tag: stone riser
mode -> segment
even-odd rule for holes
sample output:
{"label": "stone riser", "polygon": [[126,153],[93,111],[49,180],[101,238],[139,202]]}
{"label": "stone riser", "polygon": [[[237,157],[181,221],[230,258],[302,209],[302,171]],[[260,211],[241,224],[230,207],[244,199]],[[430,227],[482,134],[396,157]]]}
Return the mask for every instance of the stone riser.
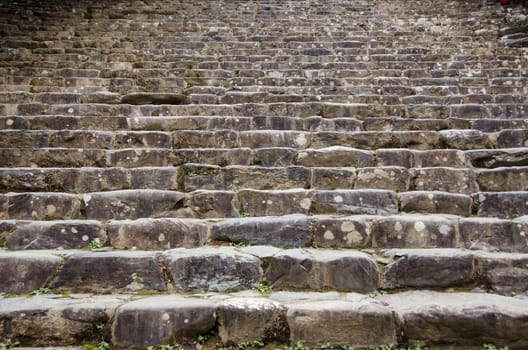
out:
{"label": "stone riser", "polygon": [[[410,214],[384,216],[368,215],[335,216],[321,215],[306,216],[298,214],[275,217],[257,217],[214,219],[190,219],[152,218],[132,220],[114,220],[104,223],[94,220],[52,220],[48,221],[24,220],[0,220],[0,243],[10,250],[37,249],[79,249],[88,247],[92,241],[118,249],[170,249],[180,247],[199,247],[209,242],[243,245],[247,244],[254,245],[265,244],[280,247],[308,247],[370,249],[413,248],[459,248],[528,253],[527,230],[527,218],[523,217],[514,220],[483,217],[466,217],[432,214],[428,215]],[[427,205],[424,200],[417,202],[412,198],[408,205]]]}
{"label": "stone riser", "polygon": [[319,347],[321,338],[337,347],[345,344],[361,349],[387,344],[407,341],[412,345],[418,342],[436,349],[465,349],[480,349],[484,343],[507,344],[514,350],[524,349],[527,345],[525,337],[528,303],[524,300],[479,293],[461,293],[409,292],[372,298],[355,294],[338,295],[334,293],[315,294],[299,293],[272,293],[268,299],[254,294],[215,295],[199,296],[192,298],[177,296],[144,297],[136,300],[124,295],[85,297],[44,297],[0,299],[0,319],[16,327],[0,329],[0,336],[22,339],[23,345],[44,346],[76,345],[80,342],[96,344],[104,339],[117,349],[143,349],[150,346],[188,342],[189,347],[194,345],[200,335],[207,339],[214,332],[214,339],[228,345],[254,341],[288,343],[300,343]]}
{"label": "stone riser", "polygon": [[251,289],[263,284],[274,290],[304,290],[317,291],[334,290],[344,292],[370,293],[378,290],[411,289],[480,288],[506,294],[514,292],[522,293],[528,291],[526,280],[528,273],[528,253],[495,253],[454,249],[397,249],[382,251],[374,256],[351,249],[336,250],[307,248],[284,250],[268,246],[252,246],[241,248],[207,246],[193,249],[179,248],[162,252],[132,251],[98,252],[76,251],[46,251],[12,252],[0,254],[1,277],[3,281],[0,292],[16,294],[27,293],[46,287],[61,292],[89,292],[100,293],[121,292],[126,293],[175,291],[180,292],[230,292]]}

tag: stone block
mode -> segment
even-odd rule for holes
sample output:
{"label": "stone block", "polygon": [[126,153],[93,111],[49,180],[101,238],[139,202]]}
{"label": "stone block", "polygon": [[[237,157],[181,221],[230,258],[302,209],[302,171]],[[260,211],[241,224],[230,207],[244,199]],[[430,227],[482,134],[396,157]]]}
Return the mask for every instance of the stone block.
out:
{"label": "stone block", "polygon": [[185,219],[155,219],[145,218],[134,220],[122,220],[110,221],[107,225],[107,231],[113,247],[120,249],[140,249],[145,250],[154,249],[158,249],[162,250],[180,247],[195,247],[203,245],[207,237],[208,229],[207,225],[199,220]]}
{"label": "stone block", "polygon": [[179,192],[158,190],[122,190],[120,191],[102,192],[88,193],[83,195],[83,199],[85,206],[86,214],[89,219],[134,219],[148,217],[159,217],[164,216],[179,209],[182,205],[185,195]]}
{"label": "stone block", "polygon": [[311,208],[312,202],[313,191],[293,189],[291,190],[271,190],[265,191],[245,189],[239,191],[237,195],[241,210],[241,214],[246,214],[250,216],[276,216],[292,214],[308,214]]}
{"label": "stone block", "polygon": [[7,206],[4,215],[7,214],[6,218],[17,219],[40,220],[50,220],[73,219],[80,217],[80,209],[81,203],[80,199],[76,196],[64,193],[35,193],[11,193],[0,195],[0,197],[4,197],[7,201]]}
{"label": "stone block", "polygon": [[471,161],[472,165],[479,168],[496,168],[501,167],[524,166],[528,166],[528,149],[524,148],[512,148],[514,149],[487,150],[477,150],[467,151],[466,153]]}
{"label": "stone block", "polygon": [[278,217],[250,218],[230,219],[217,222],[211,226],[211,231],[210,238],[214,240],[234,242],[239,243],[260,244],[264,244],[282,247],[301,247],[309,244],[311,240],[310,222],[307,216],[301,215],[288,215]]}
{"label": "stone block", "polygon": [[299,152],[295,160],[296,164],[311,167],[362,167],[373,166],[375,163],[375,159],[372,152],[348,147],[338,146],[315,149],[307,149]]}
{"label": "stone block", "polygon": [[223,183],[231,190],[236,190],[244,188],[265,190],[270,189],[279,190],[293,188],[308,188],[310,183],[310,169],[300,166],[278,167],[259,167],[229,166],[223,169]]}
{"label": "stone block", "polygon": [[415,162],[414,167],[418,168],[441,167],[466,168],[470,165],[469,159],[467,157],[465,151],[455,150],[429,150],[425,151],[413,151]]}
{"label": "stone block", "polygon": [[392,167],[360,168],[355,185],[355,189],[384,189],[399,192],[407,191],[409,189],[410,179],[410,174],[407,168],[390,166]]}
{"label": "stone block", "polygon": [[398,213],[398,205],[395,192],[383,190],[321,190],[315,192],[314,201],[312,204],[312,211],[318,214],[331,214],[335,213],[346,214],[365,214],[380,215]]}
{"label": "stone block", "polygon": [[457,244],[456,240],[458,229],[457,217],[451,217],[447,215],[402,215],[400,216],[391,216],[374,220],[371,231],[372,237],[372,245],[376,248],[433,248],[437,247],[446,248],[454,248]]}
{"label": "stone block", "polygon": [[377,162],[377,166],[399,166],[410,169],[414,166],[414,154],[411,150],[403,149],[380,149],[375,152]]}
{"label": "stone block", "polygon": [[107,333],[106,329],[97,329],[95,325],[109,323],[113,317],[117,307],[125,301],[127,297],[119,296],[62,297],[56,296],[42,296],[0,299],[0,323],[4,325],[0,330],[0,338],[5,339],[20,340],[24,346],[47,348],[52,343],[54,347],[65,346],[77,346],[81,344],[95,344],[101,341],[101,337]]}
{"label": "stone block", "polygon": [[130,176],[130,183],[132,188],[139,189],[175,190],[178,190],[178,183],[177,179],[178,173],[177,168],[173,167],[143,167],[139,168],[133,168],[129,170]]}
{"label": "stone block", "polygon": [[207,334],[215,325],[217,306],[210,301],[204,300],[185,299],[179,296],[168,295],[141,299],[127,303],[119,308],[116,313],[112,331],[113,337],[112,342],[119,348],[143,349],[149,346],[158,346],[166,344],[182,343],[186,340],[195,339],[199,335]]}
{"label": "stone block", "polygon": [[259,165],[270,167],[289,166],[294,164],[294,159],[298,152],[292,148],[282,147],[275,147],[273,148],[261,148],[254,150],[255,163]]}
{"label": "stone block", "polygon": [[172,147],[171,140],[171,136],[168,132],[150,131],[135,131],[125,132],[123,131],[115,133],[112,146],[117,149],[130,148],[159,148],[159,149]]}
{"label": "stone block", "polygon": [[509,192],[483,192],[474,195],[474,200],[478,202],[479,206],[478,212],[478,216],[487,217],[510,218],[514,218],[526,215],[528,215],[528,191],[513,191]]}
{"label": "stone block", "polygon": [[278,341],[287,342],[289,329],[286,320],[286,311],[284,307],[277,302],[264,298],[248,298],[234,297],[221,302],[218,309],[218,334],[222,343],[226,345],[235,345],[253,340],[266,341]]}
{"label": "stone block", "polygon": [[508,191],[528,191],[528,167],[502,167],[500,168],[479,170],[477,174],[477,181],[481,191],[497,192]]}
{"label": "stone block", "polygon": [[459,223],[460,229],[460,240],[464,247],[468,249],[491,251],[528,252],[528,238],[527,240],[528,225],[525,223],[508,220],[493,218],[468,218],[466,219],[461,219]]}
{"label": "stone block", "polygon": [[[72,191],[80,193],[104,191],[120,190],[129,187],[128,175],[126,170],[122,168],[80,168],[74,187]],[[68,176],[70,174],[67,174],[62,177]],[[69,190],[66,186],[65,191]]]}
{"label": "stone block", "polygon": [[528,131],[525,129],[512,129],[508,130],[504,130],[500,131],[497,140],[497,144],[498,148],[509,148],[528,147]]}
{"label": "stone block", "polygon": [[112,148],[113,132],[95,131],[59,130],[61,131],[54,131],[49,133],[49,147],[64,148],[79,148],[108,149]]}
{"label": "stone block", "polygon": [[476,175],[474,171],[470,169],[461,169],[445,167],[435,167],[433,168],[418,168],[411,171],[412,180],[411,189],[422,191],[441,191],[454,193],[471,194],[479,191],[478,185],[476,181]]}
{"label": "stone block", "polygon": [[[54,276],[63,261],[60,257],[51,254],[28,252],[5,252],[0,254],[0,292],[16,294],[28,293],[45,286]],[[0,297],[0,302],[3,300]],[[0,307],[0,313],[2,312]]]}
{"label": "stone block", "polygon": [[[230,130],[207,131],[180,130],[182,131],[176,131],[172,133],[173,149],[192,148],[233,148],[240,147],[240,143],[238,133]],[[266,146],[262,145],[260,146],[264,147]]]}
{"label": "stone block", "polygon": [[291,249],[278,253],[271,258],[265,274],[265,280],[271,287],[279,289],[308,289],[318,291],[329,290],[350,291],[364,293],[371,292],[379,287],[378,268],[372,257],[364,253],[352,250],[303,249]]}
{"label": "stone block", "polygon": [[353,248],[357,249],[370,247],[371,243],[371,234],[370,229],[372,221],[376,219],[376,216],[353,215],[353,216],[319,217],[312,223],[313,229],[314,242],[318,247],[331,248],[329,247],[340,248]]}
{"label": "stone block", "polygon": [[20,222],[17,227],[9,236],[5,244],[8,249],[13,250],[36,249],[79,249],[87,246],[94,240],[105,244],[107,237],[100,222],[88,220],[70,220],[68,221],[42,221]]}
{"label": "stone block", "polygon": [[192,249],[179,248],[167,251],[163,255],[176,289],[183,292],[198,291],[224,292],[249,289],[254,285],[260,282],[262,275],[261,261],[256,257],[248,254],[242,253],[230,247],[203,247]]}
{"label": "stone block", "polygon": [[106,154],[108,166],[117,167],[131,168],[138,167],[160,167],[167,166],[169,159],[172,155],[171,150],[165,149],[140,149],[137,148],[133,149],[109,150]]}
{"label": "stone block", "polygon": [[495,253],[477,251],[473,253],[476,262],[477,272],[483,283],[495,291],[502,294],[521,293],[526,293],[528,290],[528,254],[508,253],[501,252]]}
{"label": "stone block", "polygon": [[356,169],[354,168],[340,167],[336,168],[326,167],[324,168],[320,167],[311,168],[311,184],[310,188],[315,189],[323,189],[327,190],[342,189],[353,189],[354,185],[356,181]]}
{"label": "stone block", "polygon": [[496,148],[496,141],[491,134],[484,133],[478,130],[442,130],[438,132],[441,134],[441,140],[445,148],[464,150],[470,150],[485,149]]}
{"label": "stone block", "polygon": [[199,190],[226,190],[230,189],[229,183],[226,183],[224,169],[218,166],[203,164],[184,164],[178,168],[178,184],[180,189],[185,192],[189,192]]}
{"label": "stone block", "polygon": [[474,278],[473,263],[473,255],[468,252],[456,249],[396,249],[384,252],[383,256],[390,257],[392,261],[385,267],[384,276],[383,288],[387,289],[394,288],[439,288],[450,287],[472,283]]}
{"label": "stone block", "polygon": [[355,302],[341,300],[311,301],[292,304],[287,306],[287,319],[290,330],[290,343],[300,342],[307,345],[316,346],[323,340],[335,346],[344,345],[362,348],[369,348],[391,343],[397,342],[396,317],[390,308],[375,302],[366,300]]}
{"label": "stone block", "polygon": [[309,147],[311,138],[311,134],[306,132],[293,131],[262,130],[264,131],[244,131],[239,133],[241,147],[248,147],[254,149],[259,148],[263,148],[286,147],[296,149],[305,149]]}
{"label": "stone block", "polygon": [[465,346],[479,348],[485,343],[498,344],[507,344],[512,348],[522,349],[528,346],[528,341],[525,336],[528,331],[528,325],[525,321],[528,316],[528,301],[496,295],[481,293],[443,293],[428,291],[416,291],[382,296],[377,299],[388,304],[397,313],[403,328],[403,333],[411,345],[417,342],[431,346],[451,346],[456,349]]}
{"label": "stone block", "polygon": [[52,282],[50,287],[62,290],[74,290],[84,292],[106,293],[118,291],[127,292],[150,291],[163,291],[167,289],[157,258],[156,253],[150,252],[122,251],[114,252],[77,252],[67,256],[63,267]]}
{"label": "stone block", "polygon": [[193,217],[202,218],[220,218],[239,217],[242,213],[238,213],[237,209],[239,206],[237,197],[235,192],[227,191],[213,191],[199,190],[189,194],[188,204]]}
{"label": "stone block", "polygon": [[472,212],[472,201],[471,196],[467,195],[435,191],[413,191],[411,192],[404,192],[400,193],[400,210],[403,212],[413,212],[433,214],[450,214],[464,216],[470,216]]}

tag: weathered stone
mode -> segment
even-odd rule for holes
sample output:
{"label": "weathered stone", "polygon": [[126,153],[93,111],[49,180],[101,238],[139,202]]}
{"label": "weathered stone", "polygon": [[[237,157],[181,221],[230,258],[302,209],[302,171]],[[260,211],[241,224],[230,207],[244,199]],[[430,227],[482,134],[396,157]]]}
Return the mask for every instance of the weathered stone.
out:
{"label": "weathered stone", "polygon": [[279,190],[293,188],[308,188],[310,181],[310,170],[304,167],[297,166],[283,167],[252,167],[230,166],[223,169],[223,182],[232,190],[236,190],[244,188],[258,189],[262,190],[271,189]]}
{"label": "weathered stone", "polygon": [[458,150],[429,150],[425,151],[413,151],[415,162],[414,167],[418,168],[439,167],[467,168],[470,164],[465,152]]}
{"label": "weathered stone", "polygon": [[500,168],[479,170],[477,174],[477,181],[481,191],[497,192],[506,191],[528,191],[528,167],[502,167]]}
{"label": "weathered stone", "polygon": [[371,243],[370,230],[371,222],[377,218],[374,216],[369,216],[353,215],[355,216],[335,217],[318,217],[313,223],[313,227],[314,243],[319,247],[354,248],[358,249],[370,247]]}
{"label": "weathered stone", "polygon": [[411,188],[420,191],[440,191],[456,193],[471,194],[479,191],[476,179],[476,175],[471,169],[461,169],[445,167],[435,167],[433,168],[424,168],[412,169],[412,179]]}
{"label": "weathered stone", "polygon": [[356,172],[355,168],[342,167],[334,168],[327,168],[329,167],[322,168],[316,167],[311,169],[311,184],[310,188],[315,189],[323,189],[327,190],[340,189],[352,189],[356,181]]}
{"label": "weathered stone", "polygon": [[239,133],[241,147],[258,148],[288,147],[295,149],[303,149],[308,148],[310,144],[311,134],[306,132],[290,131],[262,130],[264,131],[244,131]]}
{"label": "weathered stone", "polygon": [[528,147],[528,133],[526,129],[512,129],[510,130],[504,130],[500,131],[497,140],[497,144],[498,148],[509,148],[524,147]]}
{"label": "weathered stone", "polygon": [[402,287],[425,288],[439,288],[467,284],[471,283],[474,279],[473,270],[473,257],[471,253],[455,249],[397,249],[384,252],[383,256],[390,257],[393,261],[386,266],[384,273],[384,277],[383,288],[398,288]]}
{"label": "weathered stone", "polygon": [[414,155],[412,151],[404,149],[380,149],[375,152],[377,162],[377,166],[400,166],[406,168],[412,168],[414,165]]}
{"label": "weathered stone", "polygon": [[0,292],[18,294],[25,293],[29,293],[37,289],[45,286],[53,277],[60,266],[62,261],[60,257],[51,254],[23,252],[0,253],[0,286]]}
{"label": "weathered stone", "polygon": [[228,247],[205,247],[192,249],[179,248],[167,251],[163,255],[168,266],[175,286],[178,290],[185,291],[216,291],[220,292],[233,291],[243,289],[249,289],[255,284],[259,283],[262,277],[262,270],[259,259],[254,256],[236,251],[235,249]]}
{"label": "weathered stone", "polygon": [[315,193],[312,209],[315,213],[321,214],[334,213],[359,214],[392,214],[398,212],[398,204],[396,200],[396,195],[393,191],[377,190],[342,190],[328,191],[322,190]]}
{"label": "weathered stone", "polygon": [[110,221],[107,225],[107,231],[113,247],[120,249],[130,249],[134,248],[147,250],[150,249],[170,249],[180,247],[196,247],[204,244],[207,236],[208,229],[206,224],[198,220],[186,219],[154,219],[146,218],[135,220],[124,220]]}
{"label": "weathered stone", "polygon": [[500,253],[478,252],[473,253],[475,258],[478,276],[483,280],[483,282],[497,292],[505,294],[510,293],[525,293],[528,289],[528,254],[508,253],[498,252]]}
{"label": "weathered stone", "polygon": [[374,221],[371,230],[373,247],[382,248],[431,248],[436,247],[451,248],[456,246],[456,239],[458,228],[456,218],[445,215],[403,215],[401,216],[392,216],[378,219]]}
{"label": "weathered stone", "polygon": [[298,341],[308,345],[316,346],[323,340],[334,345],[343,345],[366,348],[397,342],[396,318],[391,309],[376,302],[367,300],[356,302],[337,300],[330,301],[312,301],[292,304],[287,306],[287,318],[290,331],[290,340],[293,344]]}
{"label": "weathered stone", "polygon": [[129,170],[130,176],[130,181],[132,188],[139,189],[147,189],[170,190],[178,190],[177,172],[177,168],[171,167],[143,167],[141,168],[133,168]]}
{"label": "weathered stone", "polygon": [[[80,193],[117,190],[128,188],[129,184],[127,173],[125,169],[119,168],[90,168],[84,167],[79,170],[78,178],[75,183],[74,188],[70,189],[66,186],[64,190],[74,191]],[[68,176],[67,173],[64,177]]]}
{"label": "weathered stone", "polygon": [[516,192],[483,192],[474,195],[474,200],[479,202],[478,216],[486,217],[513,218],[528,215],[528,191],[520,191]]}
{"label": "weathered stone", "polygon": [[267,341],[288,341],[288,335],[289,329],[285,318],[286,311],[284,307],[277,302],[269,300],[265,298],[242,298],[230,298],[224,301],[219,305],[218,320],[218,334],[222,343],[228,345],[234,345],[252,340]]}
{"label": "weathered stone", "polygon": [[117,252],[77,252],[67,257],[63,267],[57,276],[51,284],[53,288],[91,292],[104,293],[113,292],[117,290],[129,292],[146,291],[165,291],[166,287],[155,253],[151,252],[119,251]]}
{"label": "weathered stone", "polygon": [[165,132],[151,131],[134,131],[130,132],[119,132],[115,133],[112,146],[117,149],[120,148],[171,148],[171,135]]}
{"label": "weathered stone", "polygon": [[180,189],[185,192],[189,192],[197,190],[228,190],[230,186],[225,180],[223,169],[217,166],[197,164],[184,164],[178,168],[178,184]]}
{"label": "weathered stone", "polygon": [[[0,246],[4,246],[6,241],[10,234],[16,230],[17,226],[17,221],[15,220],[0,220]],[[0,209],[4,209],[2,207],[2,203],[0,201]]]}
{"label": "weathered stone", "polygon": [[60,297],[56,295],[52,297],[44,296],[0,299],[0,322],[5,326],[0,328],[0,338],[5,339],[17,339],[28,345],[35,347],[64,346],[78,345],[84,343],[97,343],[101,341],[101,336],[106,333],[106,329],[97,329],[95,324],[106,324],[113,318],[116,308],[127,299],[123,296]]}
{"label": "weathered stone", "polygon": [[107,151],[107,162],[110,166],[127,168],[140,167],[160,167],[167,166],[171,151],[167,149],[142,149],[132,148],[134,149],[113,150]]}
{"label": "weathered stone", "polygon": [[160,105],[179,105],[188,103],[185,95],[180,94],[158,93],[135,93],[133,94],[129,94],[121,98],[121,103],[125,104],[138,105],[145,105],[149,104]]}
{"label": "weathered stone", "polygon": [[528,252],[528,238],[527,240],[528,225],[518,222],[493,218],[468,218],[460,220],[459,224],[460,228],[460,240],[464,247],[471,249],[490,251]]}
{"label": "weathered stone", "polygon": [[406,168],[393,166],[390,167],[364,168],[360,169],[355,186],[356,189],[385,189],[400,192],[409,190],[410,176],[409,172]]}
{"label": "weathered stone", "polygon": [[141,299],[124,304],[117,310],[112,332],[113,336],[112,342],[117,346],[123,348],[143,349],[148,346],[157,346],[174,343],[175,341],[182,342],[186,340],[195,339],[199,335],[207,334],[214,326],[216,321],[216,305],[206,300],[185,299],[179,296],[168,295]]}
{"label": "weathered stone", "polygon": [[6,219],[48,220],[73,219],[80,217],[80,206],[81,202],[79,198],[73,195],[62,193],[43,193],[11,193],[0,195],[6,202],[6,210],[0,211],[0,217]]}
{"label": "weathered stone", "polygon": [[175,211],[181,207],[185,196],[180,192],[156,190],[123,190],[121,191],[87,193],[83,195],[83,200],[85,205],[87,217],[91,219],[133,219],[147,217],[160,217]]}
{"label": "weathered stone", "polygon": [[281,147],[276,147],[274,148],[261,148],[254,150],[255,156],[255,161],[256,165],[260,165],[270,167],[289,166],[294,164],[294,159],[297,154],[297,151],[291,148]]}
{"label": "weathered stone", "polygon": [[214,223],[211,228],[211,238],[215,240],[219,240],[239,243],[262,244],[267,244],[275,246],[292,247],[300,247],[309,244],[311,240],[311,236],[310,223],[307,216],[301,215],[287,215],[289,216],[258,218],[246,218],[225,220]]}
{"label": "weathered stone", "polygon": [[463,216],[470,216],[472,212],[472,198],[468,195],[434,191],[413,191],[411,192],[404,192],[400,193],[400,210],[403,212],[409,212],[428,213],[433,214],[437,213],[458,215]]}
{"label": "weathered stone", "polygon": [[266,281],[271,287],[281,289],[308,289],[320,291],[330,289],[344,291],[354,291],[364,293],[369,292],[378,288],[378,267],[372,258],[367,254],[352,250],[301,249],[291,249],[274,255],[269,264],[265,274]]}
{"label": "weathered stone", "polygon": [[299,152],[295,160],[296,164],[313,167],[357,167],[374,166],[375,160],[372,152],[346,147],[336,146],[317,149],[307,149]]}
{"label": "weathered stone", "polygon": [[19,223],[16,230],[10,234],[6,242],[6,247],[12,250],[35,249],[78,249],[88,246],[90,242],[95,240],[104,244],[108,238],[99,221],[81,220],[71,220],[69,221],[33,221],[26,223]]}
{"label": "weathered stone", "polygon": [[382,296],[377,299],[389,304],[394,310],[402,321],[403,332],[411,345],[418,342],[432,346],[439,345],[452,345],[458,347],[466,345],[471,345],[477,348],[487,343],[496,344],[507,344],[513,348],[522,348],[528,346],[528,342],[525,335],[528,330],[526,320],[528,316],[528,301],[484,293],[443,293],[427,291],[416,291]]}
{"label": "weathered stone", "polygon": [[[237,132],[229,130],[209,131],[180,130],[172,133],[173,147],[174,149],[189,148],[231,148],[240,147],[240,143]],[[267,147],[262,145],[260,146]]]}
{"label": "weathered stone", "polygon": [[241,213],[237,212],[238,204],[238,200],[235,192],[227,191],[211,191],[201,190],[190,193],[188,203],[194,217],[201,218],[210,218],[239,217]]}
{"label": "weathered stone", "polygon": [[466,150],[478,149],[495,148],[496,142],[491,135],[482,132],[478,130],[440,130],[441,140],[444,145],[444,147],[453,149]]}
{"label": "weathered stone", "polygon": [[471,161],[473,166],[481,168],[495,168],[500,167],[523,166],[528,166],[528,148],[514,148],[512,149],[488,150],[475,150],[466,152]]}
{"label": "weathered stone", "polygon": [[241,214],[246,214],[250,216],[277,216],[291,214],[308,214],[312,204],[312,199],[313,191],[293,189],[291,190],[274,190],[264,191],[245,189],[239,191],[237,196],[240,203],[241,210]]}
{"label": "weathered stone", "polygon": [[49,147],[78,148],[83,148],[106,149],[112,148],[112,143],[113,133],[101,131],[88,131],[66,130],[60,130],[60,131],[49,132]]}
{"label": "weathered stone", "polygon": [[251,150],[248,148],[236,148],[232,149],[214,148],[207,149],[175,149],[171,155],[170,160],[171,164],[178,165],[182,165],[186,163],[198,163],[223,166],[234,164],[232,165],[250,165],[252,156]]}

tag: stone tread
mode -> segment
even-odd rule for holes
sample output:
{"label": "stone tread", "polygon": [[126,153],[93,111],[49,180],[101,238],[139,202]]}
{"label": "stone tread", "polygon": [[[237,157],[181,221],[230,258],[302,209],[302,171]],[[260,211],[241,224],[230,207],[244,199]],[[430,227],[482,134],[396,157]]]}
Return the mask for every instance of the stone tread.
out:
{"label": "stone tread", "polygon": [[[217,340],[227,345],[256,340],[294,344],[298,341],[311,346],[319,345],[321,338],[335,346],[346,345],[363,348],[407,341],[411,344],[419,342],[424,346],[467,346],[463,349],[480,349],[484,343],[507,344],[512,349],[524,349],[527,345],[525,336],[528,301],[520,297],[509,297],[476,292],[455,292],[411,291],[377,296],[370,296],[354,293],[273,292],[267,297],[255,292],[243,292],[227,294],[215,293],[188,295],[133,296],[126,294],[102,295],[76,294],[67,297],[53,294],[32,297],[0,299],[0,318],[13,320],[18,326],[7,331],[1,329],[2,335],[14,338],[24,336],[22,346],[72,346],[81,341],[85,343],[98,342],[101,335],[90,330],[98,321],[105,325],[101,333],[112,346],[118,348],[143,348],[147,346],[167,344],[174,337],[193,346],[197,336],[212,331],[217,335]],[[46,315],[53,315],[61,322],[51,323]],[[45,337],[37,337],[34,329],[44,330]]]}

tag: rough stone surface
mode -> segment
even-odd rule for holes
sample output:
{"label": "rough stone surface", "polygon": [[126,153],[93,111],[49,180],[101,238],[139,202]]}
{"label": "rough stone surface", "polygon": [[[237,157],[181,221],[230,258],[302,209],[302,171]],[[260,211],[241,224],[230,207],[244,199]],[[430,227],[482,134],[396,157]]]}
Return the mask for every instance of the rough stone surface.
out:
{"label": "rough stone surface", "polygon": [[314,346],[320,344],[322,338],[333,345],[348,345],[356,347],[369,347],[396,342],[397,333],[395,316],[390,308],[372,301],[353,302],[338,300],[330,301],[312,301],[288,305],[287,317],[290,330],[290,339],[292,343],[299,341],[305,344]]}
{"label": "rough stone surface", "polygon": [[514,349],[521,349],[528,346],[528,341],[525,336],[528,329],[527,319],[528,315],[528,301],[490,294],[456,293],[444,293],[425,291],[407,292],[379,297],[378,299],[387,303],[393,308],[402,322],[403,331],[409,342],[413,344],[418,341],[434,346],[436,344],[449,344],[458,346],[471,345],[480,347],[485,343],[498,344],[507,344]]}
{"label": "rough stone surface", "polygon": [[284,251],[273,256],[265,273],[266,282],[274,288],[285,289],[295,289],[328,290],[353,291],[365,293],[378,289],[378,267],[372,258],[367,254],[352,250],[343,251],[320,249],[294,249]]}
{"label": "rough stone surface", "polygon": [[91,219],[134,219],[148,217],[160,217],[177,210],[182,206],[182,202],[185,197],[182,193],[170,191],[152,190],[124,190],[122,191],[88,193],[83,195],[83,200],[85,204],[87,217]]}
{"label": "rough stone surface", "polygon": [[330,190],[343,188],[346,189],[353,189],[356,181],[356,172],[355,168],[347,168],[343,167],[337,168],[330,168],[326,167],[324,168],[311,168],[311,175],[310,188],[315,189],[323,189]]}
{"label": "rough stone surface", "polygon": [[476,175],[472,170],[443,167],[436,167],[434,168],[425,168],[413,169],[412,174],[413,178],[412,180],[411,189],[422,191],[441,191],[455,193],[470,194],[478,192],[478,186],[476,180]]}
{"label": "rough stone surface", "polygon": [[284,307],[277,302],[264,298],[235,298],[226,299],[219,305],[218,316],[218,334],[223,344],[234,345],[252,340],[269,341],[288,341],[289,329],[286,323],[286,311]]}
{"label": "rough stone surface", "polygon": [[355,187],[357,189],[367,189],[371,188],[380,189],[384,189],[399,192],[407,191],[409,189],[410,179],[409,171],[405,168],[401,167],[379,167],[375,168],[364,168],[359,171]]}
{"label": "rough stone surface", "polygon": [[438,288],[472,283],[473,277],[473,257],[471,253],[453,249],[397,249],[384,252],[384,255],[394,260],[385,267],[383,288],[390,288],[407,287],[422,288]]}
{"label": "rough stone surface", "polygon": [[528,254],[508,253],[503,253],[475,252],[473,254],[477,263],[477,273],[489,287],[498,292],[503,294],[516,293],[525,293],[528,289]]}
{"label": "rough stone surface", "polygon": [[197,220],[187,219],[147,219],[129,220],[120,220],[110,221],[107,225],[107,231],[113,247],[120,249],[129,249],[133,248],[142,249],[170,249],[180,247],[194,247],[204,245],[208,233],[208,229],[206,224]]}
{"label": "rough stone surface", "polygon": [[189,199],[188,201],[192,216],[199,218],[206,218],[239,217],[240,215],[237,209],[239,206],[237,197],[235,192],[229,191],[213,191],[199,190],[189,194]]}
{"label": "rough stone surface", "polygon": [[23,252],[9,253],[0,253],[0,292],[18,294],[25,293],[29,293],[39,288],[43,287],[52,279],[62,262],[61,258],[51,254]]}
{"label": "rough stone surface", "polygon": [[311,208],[313,191],[293,189],[291,190],[272,190],[268,191],[248,190],[239,190],[238,197],[242,212],[250,216],[276,216],[292,214],[308,214]]}
{"label": "rough stone surface", "polygon": [[46,193],[10,193],[0,195],[0,203],[5,202],[5,210],[0,211],[0,218],[5,219],[49,220],[73,219],[80,217],[80,210],[81,202],[79,198],[73,195],[61,193]]}
{"label": "rough stone surface", "polygon": [[521,191],[517,192],[500,192],[496,193],[492,192],[483,192],[475,195],[475,199],[478,201],[479,205],[478,215],[485,217],[513,218],[528,215],[528,191]]}
{"label": "rough stone surface", "polygon": [[412,212],[433,214],[437,213],[442,214],[450,214],[464,216],[470,216],[472,212],[472,198],[468,195],[434,191],[413,191],[400,193],[400,211],[413,213]]}
{"label": "rough stone surface", "polygon": [[262,275],[262,270],[259,259],[254,256],[239,252],[231,247],[205,247],[192,249],[179,248],[167,251],[163,255],[170,272],[175,286],[179,291],[215,291],[219,292],[234,291],[244,289],[249,289],[254,285],[260,282]]}
{"label": "rough stone surface", "polygon": [[372,152],[341,146],[333,146],[329,147],[316,149],[309,149],[299,152],[296,159],[296,164],[307,166],[316,167],[365,167],[374,165],[375,160]]}
{"label": "rough stone surface", "polygon": [[89,220],[72,220],[68,221],[34,221],[26,223],[18,223],[17,228],[9,236],[6,242],[6,247],[12,250],[33,249],[69,249],[82,248],[87,246],[93,241],[97,241],[104,245],[107,239],[106,234],[100,222]]}
{"label": "rough stone surface", "polygon": [[456,239],[458,228],[456,218],[445,215],[406,215],[404,216],[392,216],[373,221],[372,229],[372,243],[373,247],[382,248],[431,248],[436,247],[451,248],[456,246]]}
{"label": "rough stone surface", "polygon": [[127,348],[144,348],[148,346],[157,346],[193,338],[207,333],[214,327],[216,319],[215,313],[217,309],[216,305],[206,300],[199,300],[185,299],[179,296],[161,296],[142,299],[127,303],[117,310],[112,332],[113,336],[112,340],[118,347]]}
{"label": "rough stone surface", "polygon": [[313,222],[314,241],[317,246],[328,248],[332,247],[339,248],[355,248],[357,249],[370,247],[371,243],[371,222],[377,218],[373,216],[355,215],[351,216],[320,217]]}
{"label": "rough stone surface", "polygon": [[67,257],[63,267],[51,284],[53,288],[91,292],[106,293],[118,290],[126,292],[151,291],[162,291],[167,289],[155,253],[147,252],[119,251],[117,252],[77,252]]}
{"label": "rough stone surface", "polygon": [[349,214],[390,214],[397,213],[398,209],[398,204],[396,200],[396,195],[393,191],[375,190],[344,190],[326,191],[322,190],[315,193],[313,207],[313,211],[319,214],[328,214],[332,213]]}
{"label": "rough stone surface", "polygon": [[310,243],[311,239],[311,234],[309,218],[303,215],[288,215],[290,216],[262,218],[245,218],[224,220],[213,224],[211,228],[211,238],[215,240],[226,241],[238,243],[261,244],[267,244],[275,246],[292,247],[297,247],[304,246]]}
{"label": "rough stone surface", "polygon": [[470,249],[490,251],[527,252],[528,252],[528,241],[527,237],[528,227],[524,222],[515,222],[510,220],[491,218],[468,218],[460,220],[460,240],[464,247]]}

